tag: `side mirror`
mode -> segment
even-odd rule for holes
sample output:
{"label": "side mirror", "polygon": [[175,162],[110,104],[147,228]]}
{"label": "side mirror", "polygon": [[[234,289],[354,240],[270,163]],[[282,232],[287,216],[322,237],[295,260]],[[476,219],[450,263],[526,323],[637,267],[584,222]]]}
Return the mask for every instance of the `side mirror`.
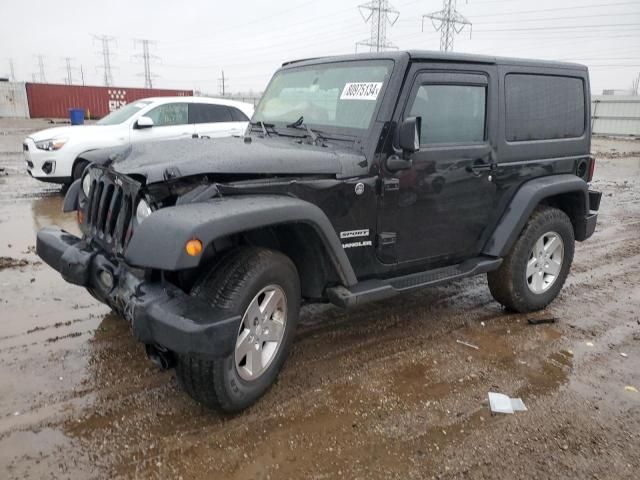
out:
{"label": "side mirror", "polygon": [[136,122],[136,128],[139,129],[150,128],[154,126],[154,124],[153,120],[149,117],[145,116],[141,116]]}
{"label": "side mirror", "polygon": [[398,127],[398,145],[403,153],[413,153],[419,150],[420,146],[421,124],[421,117],[407,117]]}
{"label": "side mirror", "polygon": [[388,157],[385,163],[386,168],[391,172],[410,169],[414,163],[409,155],[419,150],[420,143],[421,123],[421,117],[409,117],[399,124],[396,130],[396,139],[394,148],[395,154]]}

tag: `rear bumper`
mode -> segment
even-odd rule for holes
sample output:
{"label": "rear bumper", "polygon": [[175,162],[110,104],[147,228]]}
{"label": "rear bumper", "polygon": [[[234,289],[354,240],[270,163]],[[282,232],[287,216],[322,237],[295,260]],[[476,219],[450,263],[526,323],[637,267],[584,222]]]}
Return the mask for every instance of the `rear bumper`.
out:
{"label": "rear bumper", "polygon": [[582,242],[592,236],[595,230],[597,222],[597,212],[599,209],[602,193],[594,190],[588,190],[589,206],[589,213],[582,219],[576,223],[575,230],[575,239]]}
{"label": "rear bumper", "polygon": [[[186,294],[176,287],[166,282],[145,280],[143,272],[131,269],[122,263],[113,261],[100,251],[79,238],[57,228],[46,228],[38,231],[36,252],[46,263],[59,272],[67,282],[91,289],[97,297],[121,314],[132,326],[136,338],[143,343],[157,345],[179,354],[192,354],[210,357],[228,356],[233,350],[241,318],[211,307],[208,303]],[[113,280],[104,282],[109,278]]]}

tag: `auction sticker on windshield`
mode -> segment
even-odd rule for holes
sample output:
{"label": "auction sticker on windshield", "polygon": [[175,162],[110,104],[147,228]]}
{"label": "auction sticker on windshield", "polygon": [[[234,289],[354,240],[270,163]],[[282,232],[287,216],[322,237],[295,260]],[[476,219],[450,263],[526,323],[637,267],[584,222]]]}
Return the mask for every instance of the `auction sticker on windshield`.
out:
{"label": "auction sticker on windshield", "polygon": [[346,83],[344,88],[340,97],[341,100],[376,100],[382,86],[383,82],[359,82],[355,83]]}

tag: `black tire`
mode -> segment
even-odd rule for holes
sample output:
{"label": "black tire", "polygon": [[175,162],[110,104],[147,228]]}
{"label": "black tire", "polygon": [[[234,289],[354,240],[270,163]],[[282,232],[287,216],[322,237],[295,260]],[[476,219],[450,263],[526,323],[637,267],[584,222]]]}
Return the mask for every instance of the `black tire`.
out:
{"label": "black tire", "polygon": [[80,159],[75,161],[75,163],[72,170],[72,183],[77,180],[81,178],[83,173],[85,169],[89,163],[85,160]]}
{"label": "black tire", "polygon": [[[575,242],[573,226],[569,218],[562,210],[552,207],[543,205],[536,208],[510,251],[506,256],[498,269],[487,274],[488,283],[493,298],[507,308],[517,312],[530,312],[542,309],[554,300],[562,288],[570,269],[574,254]],[[535,293],[529,288],[526,276],[526,270],[531,250],[538,239],[547,232],[556,232],[562,239],[564,246],[563,259],[559,274],[555,280],[547,290],[540,293]]]}
{"label": "black tire", "polygon": [[[216,359],[209,359],[188,355],[179,355],[176,370],[178,378],[186,391],[193,399],[207,407],[230,413],[237,412],[251,406],[264,394],[274,382],[287,356],[294,337],[300,306],[300,287],[297,269],[291,260],[281,253],[263,248],[244,247],[228,253],[211,271],[198,281],[192,290],[192,295],[202,298],[217,308],[242,316],[253,299],[266,285],[279,285],[286,295],[287,314],[283,336],[279,347],[269,365],[259,377],[251,381],[244,380],[237,371],[234,351],[227,357]],[[228,339],[235,345],[237,338]]]}

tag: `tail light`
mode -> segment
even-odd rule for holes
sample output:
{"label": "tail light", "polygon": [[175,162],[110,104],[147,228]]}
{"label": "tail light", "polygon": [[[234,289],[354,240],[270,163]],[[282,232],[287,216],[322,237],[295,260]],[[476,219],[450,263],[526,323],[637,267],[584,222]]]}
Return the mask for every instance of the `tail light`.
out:
{"label": "tail light", "polygon": [[589,166],[589,170],[588,174],[587,181],[590,182],[592,181],[595,169],[596,160],[595,157],[591,157]]}

